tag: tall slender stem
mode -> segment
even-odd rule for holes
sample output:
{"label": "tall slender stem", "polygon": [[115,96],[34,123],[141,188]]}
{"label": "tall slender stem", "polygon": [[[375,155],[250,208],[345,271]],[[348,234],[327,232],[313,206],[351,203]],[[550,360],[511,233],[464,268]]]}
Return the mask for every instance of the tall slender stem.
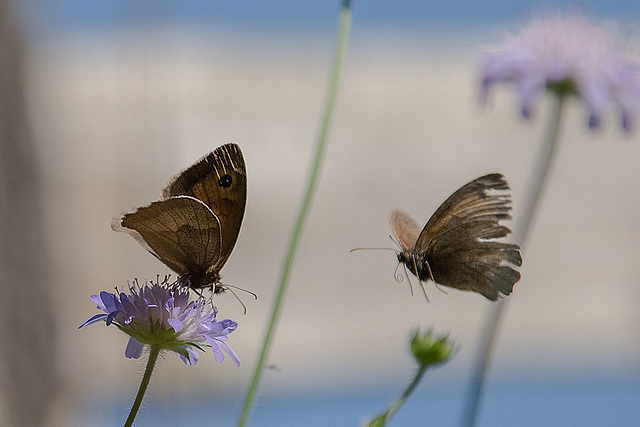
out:
{"label": "tall slender stem", "polygon": [[[562,119],[566,95],[553,93],[553,101],[543,142],[536,161],[536,167],[528,185],[527,197],[524,201],[522,216],[519,220],[514,235],[514,239],[520,246],[523,252],[534,214],[539,206],[539,202],[547,181],[548,173],[556,151],[559,131]],[[462,425],[470,427],[475,425],[482,396],[486,375],[498,329],[506,306],[506,300],[501,300],[493,304],[487,319],[476,362],[472,373]]]}
{"label": "tall slender stem", "polygon": [[544,144],[539,151],[536,163],[539,166],[534,170],[534,174],[530,179],[528,187],[527,197],[524,201],[524,208],[522,211],[522,216],[519,220],[514,235],[514,240],[523,248],[526,244],[534,215],[540,205],[539,201],[544,191],[550,167],[556,152],[559,130],[562,121],[565,102],[567,95],[554,93],[553,98],[552,107],[548,118],[549,120],[546,130]]}
{"label": "tall slender stem", "polygon": [[417,372],[413,379],[402,394],[389,408],[386,412],[378,416],[375,420],[384,420],[384,426],[393,417],[404,404],[419,383],[427,369],[428,365],[422,363],[419,367]]}
{"label": "tall slender stem", "polygon": [[140,407],[151,378],[152,373],[158,358],[160,352],[160,348],[156,346],[150,346],[150,351],[148,361],[136,398],[124,426],[128,427],[132,426]]}
{"label": "tall slender stem", "polygon": [[255,367],[254,374],[245,399],[242,413],[237,426],[243,426],[247,423],[261,379],[266,361],[272,344],[272,338],[275,332],[288,285],[289,276],[295,259],[299,242],[310,205],[316,190],[322,164],[326,150],[326,142],[332,119],[345,58],[351,20],[351,9],[349,0],[343,0],[340,13],[338,33],[333,68],[324,111],[321,122],[319,133],[315,142],[315,153],[307,185],[306,193],[298,215],[281,275],[280,283],[274,303],[270,322],[264,340],[259,359]]}

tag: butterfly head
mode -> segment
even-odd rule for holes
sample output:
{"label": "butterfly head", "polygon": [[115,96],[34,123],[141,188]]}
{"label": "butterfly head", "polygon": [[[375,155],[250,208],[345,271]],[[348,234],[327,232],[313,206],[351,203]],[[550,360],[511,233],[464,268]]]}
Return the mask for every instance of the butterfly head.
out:
{"label": "butterfly head", "polygon": [[408,250],[404,250],[402,251],[397,251],[396,253],[398,262],[402,264],[409,265],[413,264],[413,261],[415,257],[415,251]]}
{"label": "butterfly head", "polygon": [[221,278],[220,274],[216,271],[211,269],[207,270],[194,270],[179,277],[179,283],[184,286],[196,290],[210,288],[214,294],[218,294],[224,292],[225,288],[220,282]]}
{"label": "butterfly head", "polygon": [[431,279],[432,281],[432,276],[426,254],[413,249],[405,250],[397,252],[397,258],[399,263],[404,264],[409,271],[418,278],[421,282],[425,282]]}

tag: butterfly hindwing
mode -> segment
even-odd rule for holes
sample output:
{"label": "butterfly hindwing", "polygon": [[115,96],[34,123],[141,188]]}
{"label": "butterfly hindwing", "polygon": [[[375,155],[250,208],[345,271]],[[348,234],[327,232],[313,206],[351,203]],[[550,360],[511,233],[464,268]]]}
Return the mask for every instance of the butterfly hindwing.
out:
{"label": "butterfly hindwing", "polygon": [[184,275],[194,271],[205,270],[219,258],[221,249],[221,238],[219,221],[206,205],[193,197],[185,196],[180,196],[153,202],[147,206],[141,207],[131,213],[126,214],[119,220],[114,223],[113,228],[130,234],[166,265],[180,275]]}
{"label": "butterfly hindwing", "polygon": [[512,292],[513,286],[520,278],[520,273],[509,266],[501,264],[508,262],[518,266],[522,263],[517,245],[498,242],[483,242],[482,246],[475,244],[452,244],[445,250],[426,254],[425,258],[428,262],[436,283],[462,290],[471,290],[479,293],[491,300],[495,300],[501,295],[508,295]]}
{"label": "butterfly hindwing", "polygon": [[410,216],[403,212],[398,210],[392,210],[389,215],[389,219],[392,229],[392,231],[402,249],[406,250],[415,248],[418,237],[420,233],[420,229],[415,221]]}

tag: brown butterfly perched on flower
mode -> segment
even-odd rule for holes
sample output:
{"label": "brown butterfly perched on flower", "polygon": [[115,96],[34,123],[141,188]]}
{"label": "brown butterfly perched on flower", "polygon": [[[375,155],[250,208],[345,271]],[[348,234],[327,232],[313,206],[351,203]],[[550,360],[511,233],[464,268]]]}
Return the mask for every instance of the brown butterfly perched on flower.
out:
{"label": "brown butterfly perched on flower", "polygon": [[[461,290],[474,291],[493,301],[504,295],[510,295],[514,285],[520,278],[520,273],[504,263],[521,266],[522,261],[518,245],[494,241],[490,240],[507,236],[512,231],[498,222],[503,219],[510,219],[511,200],[509,194],[503,194],[510,187],[501,174],[495,173],[483,176],[466,184],[449,197],[435,212],[421,231],[415,221],[406,214],[397,210],[392,210],[389,215],[392,230],[402,250],[397,255],[398,261],[406,266],[421,282],[431,280],[438,284]],[[489,194],[489,189],[499,192]]]}
{"label": "brown butterfly perched on flower", "polygon": [[220,271],[232,252],[241,227],[246,201],[246,173],[244,159],[239,146],[232,142],[219,147],[171,179],[162,192],[162,198],[112,221],[112,229],[124,232],[132,236],[144,247],[168,267],[179,275],[178,282],[193,289],[211,288],[215,294],[225,290],[220,283]]}

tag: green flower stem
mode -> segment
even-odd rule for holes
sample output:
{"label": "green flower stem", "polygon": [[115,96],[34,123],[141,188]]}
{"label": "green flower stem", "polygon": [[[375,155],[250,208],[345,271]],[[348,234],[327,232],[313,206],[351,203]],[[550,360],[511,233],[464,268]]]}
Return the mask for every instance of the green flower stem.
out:
{"label": "green flower stem", "polygon": [[549,170],[558,146],[558,136],[563,116],[564,107],[567,95],[552,93],[553,99],[547,128],[545,138],[546,143],[540,149],[536,163],[538,166],[528,186],[529,191],[527,193],[529,197],[524,202],[524,208],[522,211],[522,216],[519,220],[517,228],[514,233],[514,239],[522,248],[526,243],[533,217],[539,206],[539,201],[544,190],[548,175]]}
{"label": "green flower stem", "polygon": [[429,365],[421,364],[414,378],[399,398],[383,413],[367,424],[368,427],[372,427],[385,426],[404,404],[421,380]]}
{"label": "green flower stem", "polygon": [[264,369],[265,363],[268,356],[284,299],[292,266],[294,262],[297,249],[310,205],[316,190],[322,163],[326,150],[326,142],[332,119],[345,58],[351,20],[351,9],[349,0],[344,0],[341,8],[336,49],[335,53],[333,70],[324,112],[322,119],[319,133],[315,143],[315,155],[308,180],[306,192],[291,239],[284,266],[281,274],[280,285],[273,305],[271,319],[264,340],[261,353],[255,368],[254,374],[245,399],[242,413],[237,426],[246,425]]}
{"label": "green flower stem", "polygon": [[135,400],[124,426],[128,427],[132,426],[140,407],[151,378],[152,373],[157,361],[160,351],[160,347],[151,345],[150,348],[149,358],[148,359],[146,368]]}
{"label": "green flower stem", "polygon": [[[520,245],[522,252],[527,239],[534,214],[539,206],[539,202],[547,181],[548,173],[558,145],[558,135],[563,116],[565,102],[567,95],[561,93],[551,92],[553,96],[553,102],[544,138],[544,144],[539,151],[536,163],[536,168],[528,186],[527,198],[524,202],[522,216],[518,222],[514,235],[514,241]],[[507,301],[503,299],[493,304],[486,323],[483,336],[473,372],[467,398],[467,402],[463,416],[463,426],[475,426],[479,404],[482,396],[483,387],[497,332]]]}

